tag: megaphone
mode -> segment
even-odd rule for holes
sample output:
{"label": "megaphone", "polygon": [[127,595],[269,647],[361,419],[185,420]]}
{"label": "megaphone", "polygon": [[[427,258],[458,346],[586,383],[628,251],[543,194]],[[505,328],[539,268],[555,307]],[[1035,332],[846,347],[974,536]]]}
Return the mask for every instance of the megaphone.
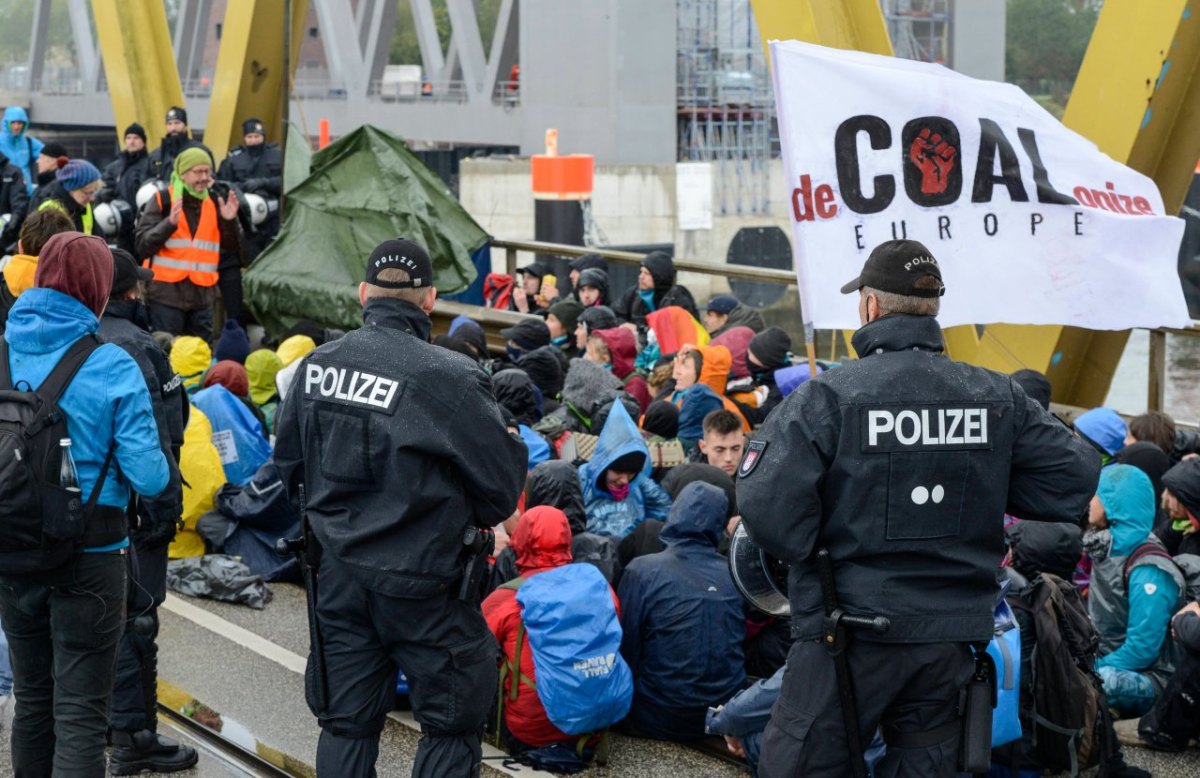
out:
{"label": "megaphone", "polygon": [[769,555],[751,539],[744,524],[740,522],[732,536],[728,557],[731,575],[735,586],[744,599],[757,609],[771,616],[785,617],[790,615],[790,603],[788,597],[788,581],[789,565]]}
{"label": "megaphone", "polygon": [[105,235],[110,236],[119,234],[124,226],[133,224],[136,217],[134,209],[130,204],[122,200],[114,200],[107,203],[100,204],[93,209],[93,217],[95,223]]}
{"label": "megaphone", "polygon": [[251,193],[245,193],[240,196],[242,204],[247,213],[250,224],[254,226],[260,225],[273,215],[277,213],[279,208],[279,200],[275,198],[265,198],[260,195]]}

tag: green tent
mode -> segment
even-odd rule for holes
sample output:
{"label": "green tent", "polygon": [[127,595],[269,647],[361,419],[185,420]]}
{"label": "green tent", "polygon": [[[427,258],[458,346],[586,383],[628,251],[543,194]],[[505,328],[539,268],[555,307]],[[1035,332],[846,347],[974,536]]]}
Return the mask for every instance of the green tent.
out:
{"label": "green tent", "polygon": [[312,155],[310,175],[286,194],[285,216],[280,233],[243,276],[248,309],[269,331],[279,333],[301,319],[309,319],[325,326],[347,329],[361,327],[361,310],[356,288],[364,278],[367,258],[378,243],[401,235],[426,247],[434,263],[436,285],[440,293],[451,294],[465,289],[477,275],[469,255],[487,242],[488,236],[455,199],[443,182],[409,151],[403,140],[376,127],[364,126]]}

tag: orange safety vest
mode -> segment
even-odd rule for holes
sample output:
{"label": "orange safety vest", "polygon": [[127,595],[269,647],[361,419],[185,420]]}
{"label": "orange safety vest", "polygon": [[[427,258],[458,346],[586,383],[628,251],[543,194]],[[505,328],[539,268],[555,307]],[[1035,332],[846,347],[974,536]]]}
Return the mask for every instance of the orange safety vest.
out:
{"label": "orange safety vest", "polygon": [[[174,283],[189,280],[197,286],[210,287],[218,283],[218,270],[220,247],[220,237],[217,207],[211,196],[201,202],[201,216],[198,230],[192,235],[187,218],[182,214],[176,229],[155,256],[143,262],[144,266],[152,268],[155,281]],[[173,186],[168,190],[172,199],[174,195]],[[163,205],[160,195],[158,201],[161,210]]]}

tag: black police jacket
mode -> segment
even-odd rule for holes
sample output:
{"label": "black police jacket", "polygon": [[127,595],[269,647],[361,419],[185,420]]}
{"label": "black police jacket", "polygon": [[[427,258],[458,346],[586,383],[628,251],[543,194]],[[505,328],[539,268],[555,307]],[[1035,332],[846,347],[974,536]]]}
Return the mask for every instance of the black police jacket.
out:
{"label": "black police jacket", "polygon": [[10,247],[15,251],[15,245],[19,236],[19,230],[27,214],[29,206],[29,198],[23,174],[18,167],[10,163],[4,155],[0,153],[0,214],[10,214],[10,219],[0,232],[0,253],[6,253]]}
{"label": "black police jacket", "polygon": [[279,197],[282,186],[283,155],[279,147],[275,144],[264,143],[257,147],[238,146],[231,150],[221,165],[217,175],[218,180],[239,184],[244,191],[269,197]]}
{"label": "black police jacket", "polygon": [[455,588],[464,572],[464,534],[471,525],[492,527],[512,514],[526,475],[527,453],[523,442],[507,432],[487,374],[467,356],[429,344],[430,319],[416,306],[393,298],[370,300],[364,311],[365,326],[319,348],[306,356],[276,416],[276,463],[292,497],[305,484],[308,519],[323,551],[349,567],[362,586],[397,597],[425,597]]}
{"label": "black police jacket", "polygon": [[149,153],[149,177],[158,179],[169,184],[174,170],[174,161],[177,155],[186,149],[194,147],[203,149],[209,156],[213,170],[216,171],[216,164],[210,149],[200,142],[185,135],[174,136],[168,135],[163,138],[158,148]]}
{"label": "black police jacket", "polygon": [[[107,203],[117,199],[123,200],[131,206],[136,208],[136,195],[141,186],[147,181],[152,179],[150,157],[144,149],[133,153],[123,151],[104,168],[102,179],[104,186],[98,193],[96,201],[100,203]],[[127,227],[132,231],[132,223]]]}
{"label": "black police jacket", "polygon": [[858,633],[866,639],[905,643],[989,640],[992,630],[998,566],[1004,553],[1003,517],[1007,511],[1024,519],[1075,522],[1085,513],[1098,481],[1099,457],[1005,375],[951,360],[943,354],[942,332],[933,317],[895,315],[874,321],[855,332],[852,342],[861,359],[812,379],[782,402],[750,439],[738,473],[737,500],[749,533],[765,550],[790,564],[789,585],[793,637],[812,640],[820,635],[824,608],[815,562],[816,550],[826,548],[832,556],[840,604],[850,613],[888,616],[892,628],[884,635]]}

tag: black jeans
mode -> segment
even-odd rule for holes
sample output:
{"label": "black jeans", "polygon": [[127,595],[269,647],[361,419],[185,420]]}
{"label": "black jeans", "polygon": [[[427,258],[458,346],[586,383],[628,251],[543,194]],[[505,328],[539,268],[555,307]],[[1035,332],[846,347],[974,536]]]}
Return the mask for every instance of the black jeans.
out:
{"label": "black jeans", "polygon": [[213,311],[211,307],[187,311],[160,303],[150,302],[147,305],[152,331],[164,331],[176,336],[185,335],[195,336],[211,343],[213,332]]}
{"label": "black jeans", "polygon": [[159,626],[157,609],[165,599],[169,543],[159,543],[152,545],[136,544],[130,548],[128,571],[127,617],[119,647],[111,711],[112,730],[132,733],[143,730],[156,730],[157,714],[157,663],[158,647],[156,642]]}
{"label": "black jeans", "polygon": [[101,778],[106,772],[104,755],[108,717],[118,643],[125,620],[126,560],[124,552],[99,554],[79,554],[61,568],[51,573],[17,577],[0,577],[0,616],[9,641],[13,663],[15,708],[11,746],[14,775],[20,778]]}
{"label": "black jeans", "polygon": [[[325,710],[316,710],[310,693],[309,700],[322,728],[316,763],[318,778],[350,778],[374,776],[380,734],[394,699],[398,667],[403,667],[408,680],[413,711],[422,731],[411,775],[422,778],[466,778],[479,775],[482,756],[481,741],[487,714],[492,707],[497,683],[498,648],[477,605],[468,605],[449,593],[418,600],[385,596],[361,587],[347,568],[326,551],[321,560],[318,617],[324,639],[330,701]],[[308,672],[305,680],[311,683],[314,673]]]}

